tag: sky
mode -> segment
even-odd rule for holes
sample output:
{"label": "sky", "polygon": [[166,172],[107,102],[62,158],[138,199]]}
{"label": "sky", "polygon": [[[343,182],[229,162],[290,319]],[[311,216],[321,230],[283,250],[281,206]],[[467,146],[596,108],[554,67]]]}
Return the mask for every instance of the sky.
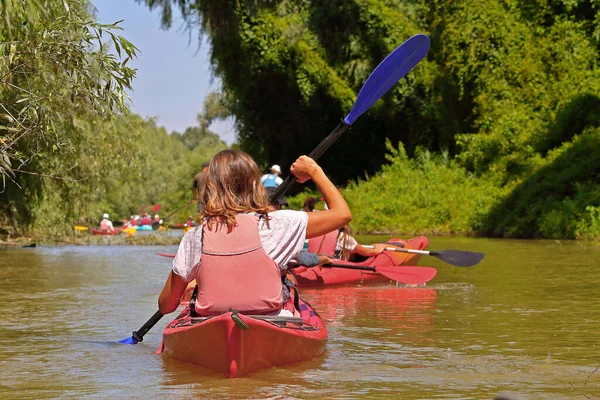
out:
{"label": "sky", "polygon": [[[130,95],[133,102],[132,110],[144,117],[157,117],[159,125],[164,126],[169,132],[174,131],[183,132],[186,127],[197,125],[196,118],[197,113],[202,111],[204,99],[208,92],[219,90],[219,80],[212,78],[209,61],[209,45],[205,42],[198,48],[199,40],[195,31],[191,34],[191,42],[189,34],[181,28],[183,24],[179,12],[174,13],[174,22],[172,28],[167,31],[160,29],[160,15],[158,9],[150,13],[149,8],[132,0],[92,0],[97,12],[99,22],[108,24],[123,20],[119,25],[125,30],[117,32],[134,44],[139,50],[138,56],[130,65],[137,70],[137,76],[132,85],[134,90]],[[230,145],[235,140],[235,129],[231,120],[214,122],[209,129],[217,134]]]}

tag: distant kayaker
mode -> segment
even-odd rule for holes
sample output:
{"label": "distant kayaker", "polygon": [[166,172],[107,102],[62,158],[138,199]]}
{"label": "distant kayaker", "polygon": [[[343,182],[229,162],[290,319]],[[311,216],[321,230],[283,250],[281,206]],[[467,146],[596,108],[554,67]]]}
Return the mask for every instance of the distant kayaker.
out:
{"label": "distant kayaker", "polygon": [[187,227],[195,227],[196,225],[196,223],[192,217],[193,216],[189,216],[186,223],[184,225]]}
{"label": "distant kayaker", "polygon": [[303,155],[292,165],[291,170],[301,184],[312,179],[330,205],[330,211],[316,213],[288,210],[274,211],[261,184],[258,166],[248,154],[239,150],[223,150],[212,158],[209,168],[211,173],[206,175],[199,188],[198,200],[202,207],[201,224],[184,235],[174,260],[172,270],[158,299],[160,313],[165,314],[176,310],[188,283],[196,279],[198,286],[197,296],[194,300],[192,315],[217,315],[234,309],[245,314],[263,314],[291,316],[294,308],[287,299],[281,285],[281,273],[292,258],[302,250],[305,238],[316,237],[346,225],[351,219],[351,212],[342,196],[315,161]]}
{"label": "distant kayaker", "polygon": [[141,221],[141,225],[150,225],[151,223],[151,221],[149,215],[146,213],[145,212],[142,216]]}
{"label": "distant kayaker", "polygon": [[279,186],[283,181],[281,177],[280,178],[281,172],[280,166],[275,164],[271,168],[269,173],[262,176],[260,180],[265,188],[273,187],[275,188]]}
{"label": "distant kayaker", "polygon": [[109,219],[109,214],[105,213],[103,214],[103,218],[100,222],[100,230],[105,231],[113,232],[114,230],[113,224],[112,223]]}

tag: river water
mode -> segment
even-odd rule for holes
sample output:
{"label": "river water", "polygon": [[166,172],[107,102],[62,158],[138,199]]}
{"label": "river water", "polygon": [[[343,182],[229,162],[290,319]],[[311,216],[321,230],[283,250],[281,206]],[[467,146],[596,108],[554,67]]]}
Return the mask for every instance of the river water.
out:
{"label": "river water", "polygon": [[[169,316],[165,317],[147,334],[144,342],[134,346],[117,344],[118,340],[126,338],[156,311],[156,299],[170,268],[170,260],[156,256],[157,252],[175,252],[175,246],[90,246],[0,250],[0,371],[0,398],[322,398],[491,399],[500,394],[517,399],[600,399],[600,298],[597,284],[600,280],[600,248],[597,243],[564,241],[523,241],[430,237],[430,250],[454,249],[485,252],[486,257],[477,267],[455,268],[433,257],[422,257],[420,264],[438,268],[438,276],[424,287],[406,288],[392,284],[304,290],[300,294],[311,302],[324,318],[330,334],[326,353],[318,359],[290,366],[261,371],[244,378],[226,379],[216,373],[154,354]],[[363,237],[363,244],[383,238]]]}

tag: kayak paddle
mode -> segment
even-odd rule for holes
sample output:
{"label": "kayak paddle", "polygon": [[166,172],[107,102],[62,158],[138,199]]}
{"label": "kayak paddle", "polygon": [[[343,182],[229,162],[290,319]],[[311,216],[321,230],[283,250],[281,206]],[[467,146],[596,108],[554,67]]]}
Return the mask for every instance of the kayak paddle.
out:
{"label": "kayak paddle", "polygon": [[136,344],[143,341],[143,337],[164,315],[158,311],[137,331],[133,331],[132,336],[126,339],[119,341],[119,343],[126,344]]}
{"label": "kayak paddle", "polygon": [[366,271],[370,271],[382,275],[391,280],[411,285],[424,284],[433,279],[437,275],[437,270],[432,267],[397,266],[384,266],[374,267],[335,263],[322,265],[322,268],[335,268],[352,269]]}
{"label": "kayak paddle", "polygon": [[[462,267],[467,267],[475,265],[481,261],[484,257],[484,253],[455,250],[430,251],[388,247],[384,250],[389,251],[427,255],[435,257],[452,265]],[[368,245],[363,245],[363,247],[370,248],[374,248],[374,246]]]}
{"label": "kayak paddle", "polygon": [[[370,75],[362,87],[350,112],[332,132],[310,153],[309,157],[316,161],[345,131],[349,129],[356,119],[366,111],[394,85],[398,80],[404,76],[423,59],[429,50],[430,42],[429,38],[423,34],[418,34],[413,36],[400,45],[381,62]],[[271,195],[276,199],[283,195],[293,184],[297,178],[291,173]]]}
{"label": "kayak paddle", "polygon": [[[342,121],[308,156],[316,161],[355,121],[362,114],[366,111],[394,85],[398,80],[404,76],[423,59],[429,50],[430,42],[429,38],[423,34],[418,34],[413,36],[400,45],[381,62],[370,75],[362,87],[350,112]],[[119,342],[126,344],[135,344],[143,340],[143,336],[162,318],[162,314],[158,310],[138,331],[134,331],[133,336]],[[278,188],[269,196],[269,200],[272,204],[291,187],[295,181],[295,176],[291,173]],[[153,230],[157,230],[161,223],[156,223],[152,225]],[[167,218],[188,205],[189,203],[162,219]]]}

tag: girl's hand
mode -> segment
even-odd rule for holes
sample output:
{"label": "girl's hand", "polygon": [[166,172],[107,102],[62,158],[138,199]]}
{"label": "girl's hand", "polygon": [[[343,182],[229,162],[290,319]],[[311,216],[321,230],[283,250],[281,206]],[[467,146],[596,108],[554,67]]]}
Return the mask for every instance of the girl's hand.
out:
{"label": "girl's hand", "polygon": [[318,265],[320,266],[323,265],[328,265],[333,263],[333,261],[328,256],[320,255],[319,256],[319,261]]}
{"label": "girl's hand", "polygon": [[320,168],[316,162],[307,156],[300,156],[292,165],[290,171],[296,176],[298,183],[303,183],[309,180],[313,177],[315,172]]}
{"label": "girl's hand", "polygon": [[374,249],[370,250],[375,254],[380,254],[385,250],[386,246],[386,244],[381,244],[382,243],[378,244],[374,244]]}

